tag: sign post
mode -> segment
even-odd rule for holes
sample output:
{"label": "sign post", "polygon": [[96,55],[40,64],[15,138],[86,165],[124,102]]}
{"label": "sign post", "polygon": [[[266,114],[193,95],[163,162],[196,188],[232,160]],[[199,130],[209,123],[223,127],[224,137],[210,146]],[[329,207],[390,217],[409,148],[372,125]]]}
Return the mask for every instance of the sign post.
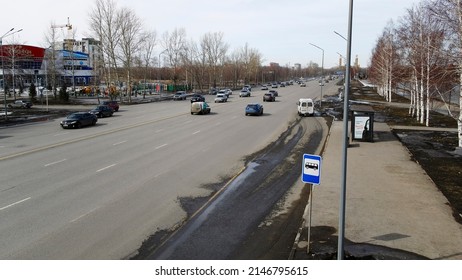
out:
{"label": "sign post", "polygon": [[316,155],[304,154],[302,164],[302,182],[310,184],[310,199],[309,203],[310,207],[309,210],[309,214],[307,244],[307,254],[309,254],[310,250],[311,223],[312,211],[313,187],[313,185],[320,185],[321,167],[322,158]]}

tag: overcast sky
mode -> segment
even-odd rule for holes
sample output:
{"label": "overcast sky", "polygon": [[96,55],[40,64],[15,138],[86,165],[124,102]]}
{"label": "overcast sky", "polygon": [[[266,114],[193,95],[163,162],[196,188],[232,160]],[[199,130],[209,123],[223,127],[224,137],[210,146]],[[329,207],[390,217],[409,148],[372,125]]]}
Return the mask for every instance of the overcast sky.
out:
{"label": "overcast sky", "polygon": [[[348,22],[349,0],[182,0],[115,0],[119,7],[126,6],[131,7],[142,20],[146,29],[156,30],[159,40],[164,32],[170,32],[177,28],[185,28],[188,39],[199,41],[200,37],[209,32],[223,32],[225,42],[229,44],[231,51],[241,47],[248,43],[248,47],[258,49],[263,57],[263,64],[267,65],[272,61],[284,66],[299,63],[305,66],[311,61],[321,65],[322,51],[310,45],[312,43],[324,49],[324,67],[329,68],[338,65],[339,53],[346,57],[346,43],[335,31],[347,38]],[[66,24],[68,16],[77,34],[77,39],[89,36],[88,24],[88,14],[95,6],[95,0],[62,1],[50,0],[16,0],[2,2],[0,36],[12,28],[24,30],[3,39],[3,44],[16,43],[45,47],[44,35],[52,22],[56,24]],[[406,13],[406,10],[418,4],[421,0],[355,0],[353,12],[352,64],[357,54],[361,66],[367,66],[371,52],[380,34],[391,19],[395,22]],[[59,32],[61,37],[67,33]]]}

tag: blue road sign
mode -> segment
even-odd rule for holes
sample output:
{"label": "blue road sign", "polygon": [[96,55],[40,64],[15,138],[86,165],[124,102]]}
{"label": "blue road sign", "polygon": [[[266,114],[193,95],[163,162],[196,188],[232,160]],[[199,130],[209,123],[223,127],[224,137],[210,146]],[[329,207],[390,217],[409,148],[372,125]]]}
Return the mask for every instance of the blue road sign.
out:
{"label": "blue road sign", "polygon": [[303,155],[302,168],[302,181],[305,183],[309,183],[318,185],[320,184],[321,168],[322,157],[315,155],[305,154]]}

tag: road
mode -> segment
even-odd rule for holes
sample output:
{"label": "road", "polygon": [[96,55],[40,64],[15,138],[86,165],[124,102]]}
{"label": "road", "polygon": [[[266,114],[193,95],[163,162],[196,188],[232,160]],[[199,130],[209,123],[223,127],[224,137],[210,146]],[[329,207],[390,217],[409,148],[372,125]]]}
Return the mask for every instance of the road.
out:
{"label": "road", "polygon": [[120,107],[120,111],[110,118],[100,119],[96,126],[75,130],[61,130],[59,120],[0,129],[0,182],[0,259],[125,259],[137,254],[140,247],[147,238],[160,231],[171,231],[184,223],[190,215],[182,203],[186,198],[209,197],[245,169],[246,157],[264,148],[282,134],[296,117],[296,101],[301,97],[314,97],[320,93],[317,82],[308,82],[306,88],[301,88],[296,85],[278,89],[280,95],[274,103],[264,103],[266,113],[261,117],[245,117],[244,112],[245,103],[262,102],[262,90],[254,89],[251,98],[239,98],[236,91],[226,104],[213,104],[213,96],[207,96],[207,101],[211,103],[212,113],[208,115],[189,115],[189,101],[171,101]]}

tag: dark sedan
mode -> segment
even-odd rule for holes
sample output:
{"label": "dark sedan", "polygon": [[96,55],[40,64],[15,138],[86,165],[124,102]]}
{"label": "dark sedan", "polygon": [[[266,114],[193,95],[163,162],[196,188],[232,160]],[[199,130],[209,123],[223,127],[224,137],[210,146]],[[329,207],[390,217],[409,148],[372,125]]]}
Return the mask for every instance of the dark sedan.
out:
{"label": "dark sedan", "polygon": [[198,94],[194,94],[194,96],[193,94],[190,100],[191,100],[191,103],[198,102],[205,102],[205,97],[202,95]]}
{"label": "dark sedan", "polygon": [[109,117],[113,115],[114,111],[112,108],[106,105],[99,105],[90,111],[88,112],[101,118],[104,117]]}
{"label": "dark sedan", "polygon": [[110,107],[116,112],[118,112],[119,108],[119,105],[117,101],[113,100],[111,101],[103,101],[102,105],[106,105]]}
{"label": "dark sedan", "polygon": [[263,105],[262,105],[258,103],[250,103],[252,104],[248,104],[245,109],[245,114],[246,116],[251,115],[255,115],[259,116],[263,115]]}
{"label": "dark sedan", "polygon": [[65,119],[60,122],[61,127],[64,128],[80,128],[84,126],[93,125],[95,125],[97,121],[97,117],[94,115],[88,112],[78,112],[68,115]]}
{"label": "dark sedan", "polygon": [[271,93],[266,93],[263,95],[263,99],[264,103],[266,101],[272,102],[276,100],[275,96]]}

